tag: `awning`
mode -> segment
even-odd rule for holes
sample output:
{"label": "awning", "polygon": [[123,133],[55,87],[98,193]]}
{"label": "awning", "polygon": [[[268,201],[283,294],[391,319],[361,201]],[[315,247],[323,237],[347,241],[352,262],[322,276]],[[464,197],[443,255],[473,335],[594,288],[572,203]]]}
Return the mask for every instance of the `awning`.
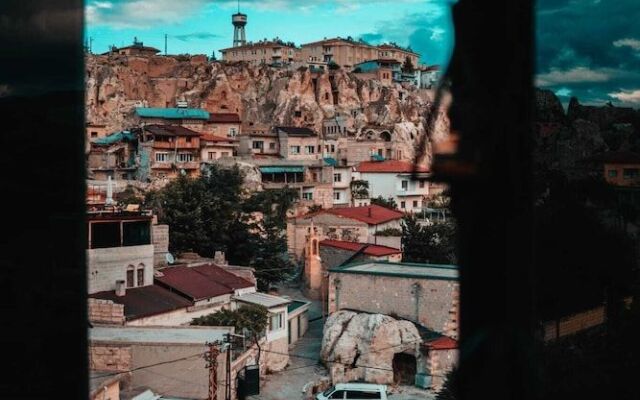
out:
{"label": "awning", "polygon": [[325,157],[324,159],[323,157],[323,161],[330,166],[335,166],[337,165],[337,161],[333,158],[329,157]]}
{"label": "awning", "polygon": [[370,157],[374,160],[377,161],[384,161],[385,159],[384,157],[378,154],[374,154]]}
{"label": "awning", "polygon": [[262,173],[303,173],[304,171],[304,167],[300,166],[268,166],[264,167],[260,167],[261,174]]}

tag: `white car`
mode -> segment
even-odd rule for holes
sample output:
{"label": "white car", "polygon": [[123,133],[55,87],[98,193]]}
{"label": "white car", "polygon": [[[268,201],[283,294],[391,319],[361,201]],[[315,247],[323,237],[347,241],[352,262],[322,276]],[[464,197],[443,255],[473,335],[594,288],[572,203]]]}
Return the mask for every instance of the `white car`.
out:
{"label": "white car", "polygon": [[371,399],[388,400],[387,393],[387,386],[378,384],[356,383],[341,383],[333,386],[316,396],[316,400],[350,399],[349,400],[366,400]]}

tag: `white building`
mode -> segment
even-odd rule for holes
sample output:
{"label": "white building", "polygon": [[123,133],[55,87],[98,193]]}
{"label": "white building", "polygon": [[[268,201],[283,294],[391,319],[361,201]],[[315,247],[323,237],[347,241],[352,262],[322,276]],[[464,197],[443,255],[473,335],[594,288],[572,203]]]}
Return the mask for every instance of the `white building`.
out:
{"label": "white building", "polygon": [[424,206],[424,200],[429,194],[429,185],[428,178],[430,174],[427,168],[419,166],[415,166],[415,172],[413,163],[396,160],[388,160],[384,161],[369,161],[360,163],[356,169],[359,174],[359,179],[369,182],[369,194],[370,198],[376,198],[380,196],[385,199],[393,198],[397,204],[399,210],[406,212],[413,212],[420,211]]}

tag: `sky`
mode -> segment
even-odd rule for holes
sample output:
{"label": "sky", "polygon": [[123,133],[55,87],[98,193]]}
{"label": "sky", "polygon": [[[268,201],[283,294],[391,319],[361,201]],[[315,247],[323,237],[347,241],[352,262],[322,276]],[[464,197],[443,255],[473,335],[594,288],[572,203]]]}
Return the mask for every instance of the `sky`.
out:
{"label": "sky", "polygon": [[[278,38],[300,44],[337,36],[359,38],[373,44],[392,41],[402,46],[409,46],[421,55],[421,62],[428,65],[447,64],[453,45],[450,9],[451,0],[240,0],[240,11],[248,15],[246,38],[251,41]],[[238,2],[234,0],[86,0],[86,36],[92,39],[91,46],[94,53],[106,52],[110,45],[122,46],[131,44],[135,36],[146,45],[152,46],[164,51],[164,35],[168,34],[167,49],[169,54],[189,53],[210,55],[215,49],[217,58],[221,57],[219,50],[232,46],[233,30],[230,15],[238,11]]]}

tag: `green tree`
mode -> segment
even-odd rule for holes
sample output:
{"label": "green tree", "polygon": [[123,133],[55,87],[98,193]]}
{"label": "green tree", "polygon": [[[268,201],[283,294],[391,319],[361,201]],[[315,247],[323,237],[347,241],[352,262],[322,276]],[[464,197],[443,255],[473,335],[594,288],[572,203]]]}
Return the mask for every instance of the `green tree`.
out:
{"label": "green tree", "polygon": [[135,204],[139,204],[143,202],[144,198],[143,196],[139,194],[137,190],[131,185],[127,185],[125,189],[121,192],[115,195],[115,199],[116,199],[119,205]]}
{"label": "green tree", "polygon": [[331,70],[336,70],[340,68],[340,67],[335,61],[331,60],[327,65],[328,69]]}
{"label": "green tree", "polygon": [[407,56],[402,66],[402,71],[406,73],[412,73],[415,71],[415,67],[413,64],[413,63],[409,57]]}
{"label": "green tree", "polygon": [[372,198],[371,200],[371,204],[375,204],[387,208],[396,210],[398,207],[397,203],[395,201],[392,197],[385,199],[381,196],[376,197],[378,198]]}
{"label": "green tree", "polygon": [[369,182],[365,180],[352,180],[350,183],[350,187],[352,202],[353,203],[355,199],[365,199],[369,198]]}
{"label": "green tree", "polygon": [[403,251],[403,260],[410,262],[432,263],[443,264],[455,264],[457,259],[456,254],[456,231],[454,223],[449,221],[425,225],[420,224],[415,216],[411,215],[404,216],[402,224],[402,235],[401,240]]}
{"label": "green tree", "polygon": [[192,319],[191,325],[202,326],[233,326],[236,333],[246,335],[248,334],[251,340],[258,348],[257,361],[259,364],[261,349],[259,341],[263,335],[268,324],[268,311],[266,307],[259,305],[248,304],[242,306],[236,310],[231,310],[223,309],[211,314]]}
{"label": "green tree", "polygon": [[459,398],[457,384],[458,375],[457,368],[454,368],[447,373],[443,385],[441,389],[436,396],[436,400],[456,400]]}

